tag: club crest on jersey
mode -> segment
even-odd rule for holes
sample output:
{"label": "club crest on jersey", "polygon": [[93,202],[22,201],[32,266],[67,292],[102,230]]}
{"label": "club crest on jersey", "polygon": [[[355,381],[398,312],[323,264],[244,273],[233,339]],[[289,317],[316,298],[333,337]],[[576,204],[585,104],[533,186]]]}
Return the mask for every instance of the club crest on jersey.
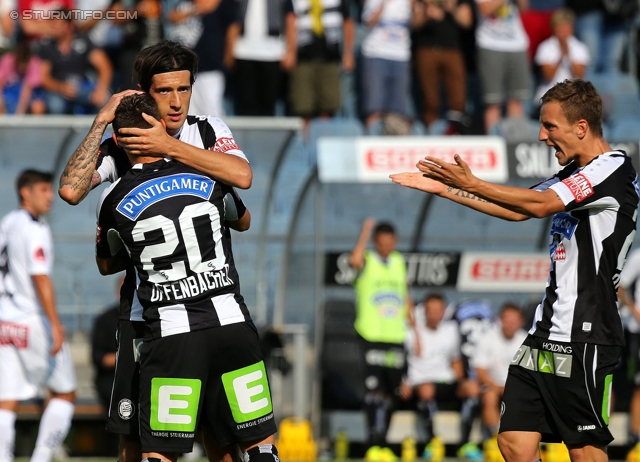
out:
{"label": "club crest on jersey", "polygon": [[162,200],[180,195],[192,195],[200,197],[204,199],[209,199],[213,190],[214,180],[201,175],[185,173],[167,176],[151,180],[143,183],[131,191],[120,202],[115,209],[126,217],[133,221],[137,219],[144,210],[150,206]]}
{"label": "club crest on jersey", "polygon": [[576,203],[580,203],[581,202],[593,194],[594,194],[594,190],[591,184],[586,176],[581,173],[571,176],[562,181],[570,190],[575,199]]}
{"label": "club crest on jersey", "polygon": [[558,235],[569,240],[571,239],[580,220],[566,213],[559,213],[554,215],[550,232],[551,236]]}

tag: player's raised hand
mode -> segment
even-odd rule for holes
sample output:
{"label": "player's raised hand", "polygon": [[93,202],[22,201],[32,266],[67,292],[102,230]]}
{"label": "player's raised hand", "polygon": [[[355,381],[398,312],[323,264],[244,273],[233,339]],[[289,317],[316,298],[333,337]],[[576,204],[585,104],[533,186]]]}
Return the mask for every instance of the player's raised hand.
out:
{"label": "player's raised hand", "polygon": [[96,122],[100,122],[108,124],[114,120],[115,116],[115,112],[122,99],[127,96],[135,94],[140,94],[144,92],[136,90],[125,90],[125,91],[112,95],[111,97],[98,113],[96,117]]}
{"label": "player's raised hand", "polygon": [[477,178],[472,173],[467,163],[457,154],[454,155],[455,164],[448,163],[438,158],[432,157],[427,157],[416,165],[418,169],[429,177],[446,185],[465,190],[469,189]]}
{"label": "player's raised hand", "polygon": [[446,186],[442,183],[428,177],[423,172],[408,172],[404,173],[399,173],[390,175],[391,180],[397,184],[429,193],[439,195],[444,193]]}
{"label": "player's raised hand", "polygon": [[167,153],[167,148],[169,143],[174,140],[171,136],[166,133],[166,128],[163,122],[156,119],[148,114],[142,113],[143,118],[152,126],[148,129],[134,128],[121,128],[118,133],[118,143],[126,150],[128,154],[158,157],[164,157]]}

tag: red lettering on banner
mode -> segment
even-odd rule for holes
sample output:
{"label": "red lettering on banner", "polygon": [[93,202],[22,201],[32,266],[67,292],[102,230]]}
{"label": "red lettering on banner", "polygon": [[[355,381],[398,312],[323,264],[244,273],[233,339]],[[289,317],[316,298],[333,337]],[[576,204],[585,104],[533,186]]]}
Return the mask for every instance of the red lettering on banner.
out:
{"label": "red lettering on banner", "polygon": [[594,190],[592,186],[587,177],[580,173],[579,174],[573,175],[566,179],[562,181],[570,190],[575,199],[576,203],[580,203],[588,197],[594,194]]}
{"label": "red lettering on banner", "polygon": [[415,165],[427,156],[439,158],[446,162],[454,163],[454,155],[458,153],[473,171],[483,171],[495,169],[498,163],[498,155],[492,147],[455,147],[435,146],[433,147],[373,147],[367,150],[365,156],[365,167],[372,171],[394,172],[399,171],[415,170]]}
{"label": "red lettering on banner", "polygon": [[219,152],[225,153],[232,150],[240,150],[240,149],[233,138],[219,138],[211,150]]}
{"label": "red lettering on banner", "polygon": [[521,260],[488,258],[476,261],[471,266],[471,275],[472,279],[478,282],[527,282],[546,281],[549,273],[549,262],[542,259]]}
{"label": "red lettering on banner", "polygon": [[0,345],[12,345],[19,349],[27,348],[28,344],[28,328],[29,327],[7,322],[0,322]]}

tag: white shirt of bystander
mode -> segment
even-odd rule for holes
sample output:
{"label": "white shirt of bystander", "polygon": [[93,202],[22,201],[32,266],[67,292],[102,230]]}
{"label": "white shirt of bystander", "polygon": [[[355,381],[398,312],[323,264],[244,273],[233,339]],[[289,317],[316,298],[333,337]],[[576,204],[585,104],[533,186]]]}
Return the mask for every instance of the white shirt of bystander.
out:
{"label": "white shirt of bystander", "polygon": [[[437,329],[428,329],[424,323],[417,325],[415,330],[409,329],[405,343],[408,353],[408,382],[412,387],[424,383],[451,383],[455,381],[455,372],[452,367],[452,362],[460,357],[460,337],[457,323],[452,321],[444,321],[439,324]],[[420,346],[420,355],[416,355],[416,333],[419,338]]]}

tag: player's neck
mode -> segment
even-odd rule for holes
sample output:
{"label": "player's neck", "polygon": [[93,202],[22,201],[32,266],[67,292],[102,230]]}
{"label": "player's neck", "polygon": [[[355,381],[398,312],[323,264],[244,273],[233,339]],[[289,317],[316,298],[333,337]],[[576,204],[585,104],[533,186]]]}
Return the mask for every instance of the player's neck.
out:
{"label": "player's neck", "polygon": [[142,164],[144,164],[156,162],[161,159],[159,157],[145,156],[139,156],[131,155],[127,154],[130,161],[131,165]]}
{"label": "player's neck", "polygon": [[39,219],[40,217],[40,213],[31,206],[29,204],[21,203],[20,208],[25,210],[35,219]]}

